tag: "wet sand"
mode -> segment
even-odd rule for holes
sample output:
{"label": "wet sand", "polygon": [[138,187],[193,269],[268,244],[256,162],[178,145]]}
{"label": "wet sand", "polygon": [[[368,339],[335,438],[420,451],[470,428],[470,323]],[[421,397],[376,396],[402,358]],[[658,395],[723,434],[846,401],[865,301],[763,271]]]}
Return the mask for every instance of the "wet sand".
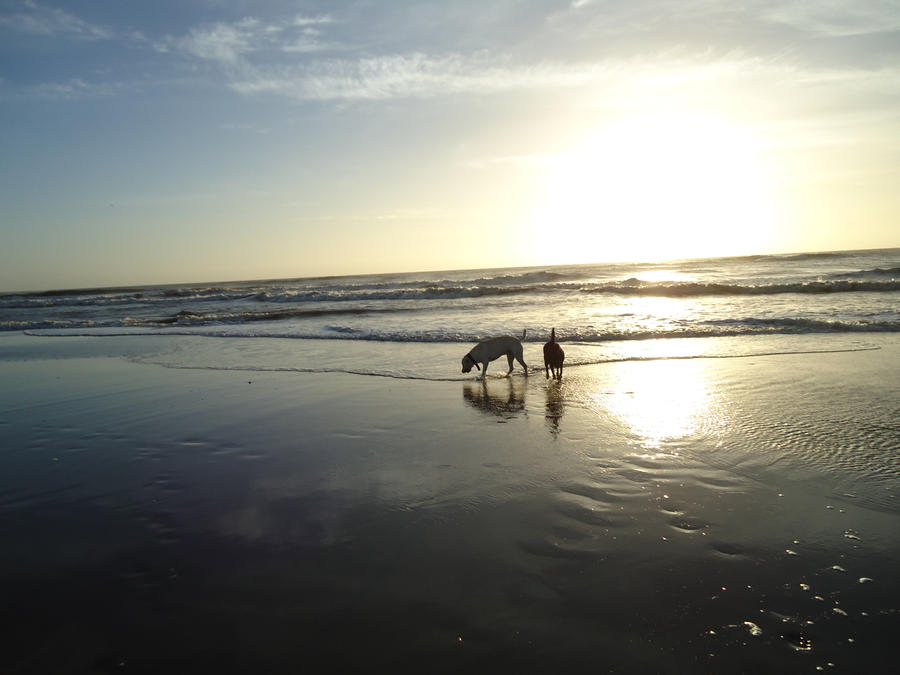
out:
{"label": "wet sand", "polygon": [[893,660],[900,619],[900,424],[900,346],[889,336],[874,351],[613,363],[567,370],[560,385],[537,374],[478,382],[432,382],[336,374],[211,371],[164,368],[119,358],[137,347],[126,338],[64,340],[4,336],[0,341],[0,537],[0,587],[6,648],[0,654],[0,671],[13,673],[381,671],[426,672],[873,672]]}

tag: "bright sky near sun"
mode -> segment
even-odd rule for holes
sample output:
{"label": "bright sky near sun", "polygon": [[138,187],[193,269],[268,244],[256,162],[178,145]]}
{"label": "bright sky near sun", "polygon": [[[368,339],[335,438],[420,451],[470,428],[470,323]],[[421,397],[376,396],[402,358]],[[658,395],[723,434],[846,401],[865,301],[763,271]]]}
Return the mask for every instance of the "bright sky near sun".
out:
{"label": "bright sky near sun", "polygon": [[751,0],[747,2],[619,0],[296,1],[158,0],[151,2],[0,0],[0,291],[651,259],[900,246],[900,3],[896,0]]}

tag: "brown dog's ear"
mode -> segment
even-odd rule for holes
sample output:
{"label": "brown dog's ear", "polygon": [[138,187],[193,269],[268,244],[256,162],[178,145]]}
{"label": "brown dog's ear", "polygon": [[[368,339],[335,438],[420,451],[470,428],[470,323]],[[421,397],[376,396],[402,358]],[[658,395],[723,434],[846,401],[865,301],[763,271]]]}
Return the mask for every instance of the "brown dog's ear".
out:
{"label": "brown dog's ear", "polygon": [[479,371],[481,370],[480,366],[476,360],[475,362],[473,358],[473,360],[474,364]]}

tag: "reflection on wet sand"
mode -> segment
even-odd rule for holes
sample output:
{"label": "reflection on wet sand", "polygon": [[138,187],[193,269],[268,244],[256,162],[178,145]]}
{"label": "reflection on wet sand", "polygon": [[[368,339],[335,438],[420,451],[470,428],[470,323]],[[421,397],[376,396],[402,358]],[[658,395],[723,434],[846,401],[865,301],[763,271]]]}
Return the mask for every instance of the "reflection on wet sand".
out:
{"label": "reflection on wet sand", "polygon": [[666,442],[678,440],[700,432],[709,432],[722,425],[722,415],[715,386],[710,380],[705,362],[701,359],[685,359],[626,363],[616,370],[616,379],[610,391],[591,395],[595,406],[603,409],[628,426],[643,448],[658,452]]}
{"label": "reflection on wet sand", "polygon": [[557,437],[560,431],[560,424],[564,411],[564,400],[562,394],[562,382],[554,380],[548,383],[546,391],[546,406],[545,419],[552,437]]}
{"label": "reflection on wet sand", "polygon": [[469,404],[485,413],[506,418],[512,418],[525,410],[525,384],[517,378],[507,378],[502,381],[490,381],[466,382],[463,387],[463,397]]}

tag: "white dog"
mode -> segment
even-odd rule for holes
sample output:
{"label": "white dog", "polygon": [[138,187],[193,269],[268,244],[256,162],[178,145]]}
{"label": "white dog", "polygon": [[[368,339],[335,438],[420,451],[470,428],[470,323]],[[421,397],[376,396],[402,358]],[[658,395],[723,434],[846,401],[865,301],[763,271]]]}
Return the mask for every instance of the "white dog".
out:
{"label": "white dog", "polygon": [[[469,373],[473,365],[481,371],[481,379],[484,380],[489,362],[506,355],[508,360],[509,368],[507,376],[513,371],[513,359],[518,361],[528,375],[528,368],[523,359],[523,347],[521,341],[511,336],[502,336],[481,341],[462,358],[462,373]],[[524,340],[526,331],[523,329],[522,340]]]}

